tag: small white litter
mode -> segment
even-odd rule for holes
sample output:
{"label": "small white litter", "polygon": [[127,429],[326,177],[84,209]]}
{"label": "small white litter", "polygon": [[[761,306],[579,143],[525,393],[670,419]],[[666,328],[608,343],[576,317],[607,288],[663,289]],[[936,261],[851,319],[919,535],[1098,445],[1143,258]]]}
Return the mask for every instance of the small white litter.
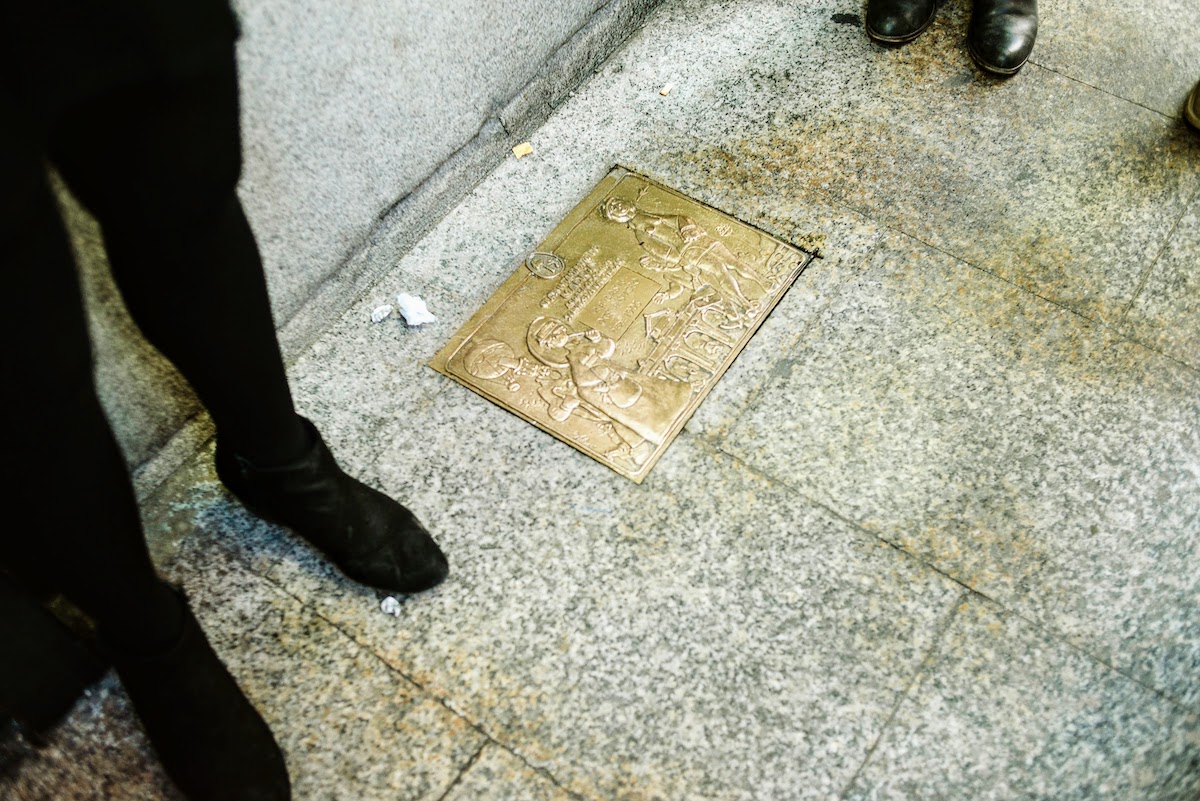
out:
{"label": "small white litter", "polygon": [[436,317],[430,313],[424,301],[420,297],[409,295],[405,293],[401,293],[396,296],[400,312],[408,326],[417,326],[438,321]]}
{"label": "small white litter", "polygon": [[371,313],[371,320],[375,323],[379,323],[388,318],[394,310],[392,306],[387,304],[377,306]]}
{"label": "small white litter", "polygon": [[380,608],[383,613],[394,616],[399,617],[402,609],[400,602],[394,596],[388,596],[381,601]]}
{"label": "small white litter", "polygon": [[669,82],[658,91],[661,96],[668,96],[675,87],[675,83]]}

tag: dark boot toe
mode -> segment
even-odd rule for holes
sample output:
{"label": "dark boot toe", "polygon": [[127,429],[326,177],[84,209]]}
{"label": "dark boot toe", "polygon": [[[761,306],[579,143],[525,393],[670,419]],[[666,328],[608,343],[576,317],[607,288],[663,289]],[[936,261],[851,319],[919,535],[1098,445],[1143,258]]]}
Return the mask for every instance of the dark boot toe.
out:
{"label": "dark boot toe", "polygon": [[311,448],[293,463],[261,469],[222,447],[219,440],[216,456],[217,472],[226,486],[260,517],[285,525],[321,550],[347,577],[377,589],[406,594],[432,588],[448,575],[448,562],[434,540],[408,509],[384,494],[347,475],[339,466],[312,423],[301,418],[310,436]]}
{"label": "dark boot toe", "polygon": [[338,564],[347,576],[370,586],[398,593],[413,593],[429,589],[441,583],[449,573],[448,560],[429,533],[409,510],[387,496],[359,483],[354,494],[364,523],[363,535],[355,540]]}
{"label": "dark boot toe", "polygon": [[868,4],[865,23],[867,32],[872,38],[889,43],[906,42],[916,37],[927,28],[934,18],[936,7],[935,0],[872,0]]}
{"label": "dark boot toe", "polygon": [[176,642],[166,650],[148,655],[114,651],[113,660],[119,676],[167,773],[191,801],[289,801],[292,794],[284,758],[268,727],[212,649],[181,595],[184,617],[182,629]]}
{"label": "dark boot toe", "polygon": [[981,68],[997,74],[1010,75],[1016,72],[1026,63],[1033,49],[1038,29],[1038,18],[1035,0],[977,0],[969,28],[968,41],[970,54]]}

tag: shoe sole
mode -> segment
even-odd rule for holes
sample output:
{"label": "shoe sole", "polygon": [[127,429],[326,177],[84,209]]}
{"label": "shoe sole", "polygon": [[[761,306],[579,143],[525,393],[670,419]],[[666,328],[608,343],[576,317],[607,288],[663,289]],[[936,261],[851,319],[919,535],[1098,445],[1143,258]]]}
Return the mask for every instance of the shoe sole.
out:
{"label": "shoe sole", "polygon": [[892,44],[900,44],[910,42],[922,34],[930,27],[936,16],[936,5],[934,11],[926,21],[915,31],[910,34],[903,36],[885,36],[874,31],[868,26],[864,26],[867,33],[870,38],[881,43]]}
{"label": "shoe sole", "polygon": [[1200,106],[1200,96],[1200,85],[1197,86],[1188,96],[1184,106],[1184,119],[1195,129],[1200,131],[1200,113],[1197,112],[1197,106]]}
{"label": "shoe sole", "polygon": [[995,74],[1005,76],[1010,76],[1016,74],[1028,62],[1028,57],[1015,67],[1007,68],[996,67],[985,62],[975,51],[972,45],[968,41],[968,52],[977,66],[986,71]]}

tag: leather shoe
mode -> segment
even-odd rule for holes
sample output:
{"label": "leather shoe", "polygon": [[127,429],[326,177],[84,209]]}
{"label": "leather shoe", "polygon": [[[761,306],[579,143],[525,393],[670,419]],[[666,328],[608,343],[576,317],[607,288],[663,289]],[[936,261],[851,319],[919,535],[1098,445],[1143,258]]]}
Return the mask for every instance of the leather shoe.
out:
{"label": "leather shoe", "polygon": [[903,43],[914,39],[932,23],[936,10],[936,0],[868,0],[865,25],[868,35],[878,41],[888,43]]}
{"label": "leather shoe", "polygon": [[1184,116],[1186,121],[1195,129],[1200,131],[1200,81],[1193,88],[1185,101],[1184,110]]}
{"label": "leather shoe", "polygon": [[975,62],[985,70],[1002,75],[1011,75],[1017,72],[1026,62],[1033,48],[1038,28],[1037,0],[974,0],[968,32],[968,49]]}
{"label": "leather shoe", "polygon": [[300,418],[309,436],[309,448],[303,456],[287,465],[260,467],[222,447],[218,439],[215,460],[218,477],[249,510],[266,520],[287,526],[326,554],[347,577],[372,587],[398,593],[414,593],[437,585],[448,575],[448,562],[434,540],[409,510],[390,498],[344,473],[310,421]]}
{"label": "leather shoe", "polygon": [[245,696],[209,644],[181,592],[174,591],[183,611],[180,635],[166,649],[147,655],[128,649],[111,649],[111,656],[118,675],[168,775],[190,801],[288,801],[292,794],[284,758],[268,727]]}
{"label": "leather shoe", "polygon": [[101,678],[109,667],[90,639],[85,639],[66,625],[31,593],[0,570],[0,641],[6,644],[0,654],[0,717],[12,717],[30,742],[40,745],[46,743],[46,736],[71,709],[86,689]]}

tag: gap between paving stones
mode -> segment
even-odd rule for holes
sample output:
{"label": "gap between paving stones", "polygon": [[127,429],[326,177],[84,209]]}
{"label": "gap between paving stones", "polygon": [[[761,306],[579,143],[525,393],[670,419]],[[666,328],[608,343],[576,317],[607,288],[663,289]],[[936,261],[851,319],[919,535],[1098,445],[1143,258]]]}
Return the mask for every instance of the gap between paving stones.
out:
{"label": "gap between paving stones", "polygon": [[[969,588],[956,578],[901,547],[894,544],[885,539],[877,532],[867,530],[853,520],[844,516],[836,510],[806,495],[789,484],[786,480],[757,469],[752,468],[737,457],[721,448],[715,441],[716,433],[684,431],[684,436],[690,436],[694,442],[711,451],[716,451],[736,462],[750,472],[763,476],[773,483],[805,499],[805,501],[823,509],[837,518],[876,539],[887,544],[894,549],[903,552],[907,557],[915,559],[921,564],[931,569],[972,592],[977,592]],[[850,206],[836,198],[825,196],[826,200],[833,205],[847,210],[864,219],[917,241],[934,250],[945,254],[968,266],[1021,290],[1024,294],[1031,295],[1056,307],[1065,310],[1094,324],[1101,325],[1110,330],[1119,338],[1158,353],[1159,351],[1140,342],[1136,338],[1119,331],[1112,325],[1108,325],[1091,319],[1070,308],[1049,300],[1026,288],[1015,284],[994,274],[987,270],[960,258],[909,233]],[[1141,678],[1130,674],[1116,667],[1086,650],[1065,639],[1055,630],[1046,627],[1021,614],[1012,608],[985,594],[979,594],[1038,629],[1046,632],[1057,640],[1064,642],[1072,648],[1088,656],[1095,661],[1148,689],[1181,709],[1187,710],[1178,700],[1158,689],[1145,683]],[[405,277],[409,276],[408,283],[421,282],[418,278],[411,276],[409,271],[398,265],[396,270],[380,276],[368,293],[380,285],[386,283],[398,286],[405,283]],[[457,711],[448,703],[448,699],[433,696],[455,715],[463,719],[477,729],[490,740],[521,759],[523,763],[530,765],[520,754],[507,747],[493,736],[479,728],[466,717]],[[756,389],[746,400],[745,407],[751,406],[764,390],[765,384]],[[432,396],[439,397],[446,391],[449,381],[440,381]],[[532,769],[542,773],[557,786],[563,787],[554,777],[548,774],[542,769],[529,765]],[[158,500],[160,485],[153,490],[150,496],[152,503]],[[370,464],[375,463],[385,455],[380,451],[371,459]],[[389,664],[389,668],[409,681],[414,681]],[[1143,285],[1152,268],[1146,271],[1142,281]],[[311,347],[297,357],[296,361],[310,351]],[[785,364],[789,357],[785,356],[778,364]],[[750,215],[748,221],[752,223],[758,222]],[[200,450],[210,441],[206,439],[201,445]],[[319,612],[314,607],[308,607],[320,616]],[[1178,223],[1178,219],[1172,227],[1172,234]],[[345,631],[339,629],[345,636],[352,636]],[[337,625],[322,616],[330,625]],[[270,577],[263,575],[266,579],[275,583]],[[1197,370],[1185,364],[1192,372]],[[359,642],[359,644],[370,649],[365,643]],[[413,682],[416,686],[421,687],[419,683]],[[818,191],[817,194],[824,195]],[[1173,358],[1172,361],[1179,362]]]}
{"label": "gap between paving stones", "polygon": [[[815,198],[882,228],[906,237],[1038,300],[1070,313],[1083,320],[1112,332],[1117,338],[1132,343],[1163,356],[1193,372],[1200,373],[1200,369],[1141,341],[1126,331],[1125,320],[1162,255],[1170,243],[1180,222],[1186,217],[1188,208],[1200,200],[1200,189],[1194,193],[1171,226],[1170,230],[1160,243],[1150,265],[1139,279],[1137,290],[1123,308],[1119,317],[1111,323],[1089,316],[1076,309],[1040,294],[1029,287],[999,275],[975,262],[885,219],[879,217],[821,189],[813,188],[806,191]],[[730,214],[743,222],[766,231],[797,247],[796,238],[781,231],[779,225],[752,214],[740,215]],[[711,148],[733,161],[736,157],[723,147]],[[747,408],[762,390],[761,386],[754,389],[746,404]],[[685,136],[692,136],[670,122],[663,124]],[[710,200],[709,204],[726,214],[719,202]],[[815,252],[819,260],[829,256],[819,248]],[[808,270],[819,269],[819,262],[815,260]],[[1112,94],[1112,96],[1135,105],[1141,105]],[[777,221],[786,225],[786,219]]]}
{"label": "gap between paving stones", "polygon": [[485,739],[478,749],[468,760],[442,794],[438,797],[437,801],[442,801],[449,796],[456,786],[460,784],[465,775],[478,761],[491,741]]}
{"label": "gap between paving stones", "polygon": [[[369,652],[391,672],[432,699],[483,737],[486,745],[491,743],[511,754],[530,770],[544,778],[572,798],[582,801],[601,801],[600,797],[585,795],[565,785],[548,769],[535,765],[519,749],[506,745],[504,735],[489,732],[485,725],[478,722],[470,715],[459,709],[453,698],[433,692],[422,683],[375,651],[371,643],[365,638],[360,638],[326,615],[315,605],[306,601],[275,580],[272,576],[257,569],[246,553],[238,551],[231,556],[352,642]],[[953,613],[961,604],[962,598],[970,595],[971,591],[964,587],[964,592],[956,595],[943,621],[939,622],[927,652],[912,669],[910,675],[904,682],[904,690],[897,694],[897,705],[906,700],[913,686],[919,681],[931,655],[937,652],[948,621],[953,619]],[[785,483],[747,466],[739,458],[730,456],[730,460],[752,475],[756,475],[785,494],[802,499],[805,503],[830,512],[836,519],[845,520],[840,515],[813,501]],[[684,435],[706,452],[715,454],[721,451],[695,435],[684,431]],[[919,564],[923,564],[910,554],[870,532],[869,540],[881,542],[893,551],[899,551],[904,559],[913,559]],[[469,764],[458,772],[458,777],[440,798],[445,798],[470,768]],[[897,706],[888,713],[888,723],[893,718]],[[880,732],[880,738],[888,728],[886,722]],[[947,576],[955,585],[963,586],[957,580]],[[872,750],[879,741],[878,737],[872,744]],[[861,765],[856,768],[854,776],[862,769]],[[946,576],[935,569],[936,574]]]}
{"label": "gap between paving stones", "polygon": [[[890,730],[900,708],[920,682],[925,671],[934,664],[934,658],[938,653],[943,637],[947,634],[966,599],[980,593],[965,587],[965,590],[954,602],[939,625],[927,652],[903,691],[897,695],[896,701],[888,717],[877,736],[868,748],[863,760],[837,797],[842,799],[846,798],[855,785],[863,771],[871,761],[878,747]],[[961,583],[951,577],[946,576],[956,583]]]}
{"label": "gap between paving stones", "polygon": [[285,595],[291,598],[343,636],[368,652],[389,671],[421,691],[482,736],[485,740],[477,752],[473,755],[439,797],[439,801],[447,797],[454,787],[477,761],[490,743],[511,754],[530,770],[541,776],[568,795],[580,801],[591,800],[569,789],[546,769],[533,764],[518,750],[514,749],[456,708],[451,699],[443,697],[429,690],[420,682],[395,666],[378,654],[369,643],[361,640],[321,613],[319,609],[291,592],[268,575],[259,572],[238,553],[234,557],[251,571]]}
{"label": "gap between paving stones", "polygon": [[[1038,300],[1070,313],[1092,324],[1109,330],[1118,338],[1159,354],[1194,372],[1200,373],[1200,369],[1139,340],[1125,332],[1125,319],[1161,256],[1169,244],[1177,226],[1187,213],[1186,208],[1172,225],[1171,230],[1161,243],[1150,267],[1144,271],[1137,289],[1116,320],[1110,323],[1086,315],[1079,311],[1036,292],[1028,287],[1001,276],[967,259],[887,221],[875,218],[833,197],[826,197],[830,202],[858,215],[875,224],[909,238],[926,246],[996,280],[1006,284]],[[1190,203],[1198,197],[1194,195]]]}
{"label": "gap between paving stones", "polygon": [[[1200,198],[1200,190],[1197,190],[1189,200],[1185,207],[1173,224],[1166,238],[1159,248],[1149,267],[1144,271],[1130,300],[1121,313],[1116,324],[1119,328],[1124,329],[1129,314],[1139,298],[1145,286],[1171,242],[1180,224],[1188,213],[1188,208],[1195,205]],[[1157,352],[1161,352],[1150,346],[1145,344],[1133,337],[1125,337]],[[1172,358],[1163,352],[1164,357]]]}
{"label": "gap between paving stones", "polygon": [[1031,59],[1026,63],[1056,74],[1081,85],[1152,112],[1168,119],[1179,120],[1178,116],[1165,114],[1161,111],[1099,86],[1090,83],[1061,70],[1053,68],[1033,59]]}
{"label": "gap between paving stones", "polygon": [[[900,546],[887,540],[878,532],[864,528],[861,524],[791,485],[789,481],[760,468],[750,466],[738,456],[723,449],[714,442],[705,437],[687,432],[694,442],[707,451],[718,453],[736,463],[747,471],[758,475],[830,514],[856,529],[880,541],[909,558],[960,586],[970,594],[984,599],[1017,618],[1097,663],[1148,690],[1174,706],[1184,713],[1193,713],[1192,709],[1173,696],[1149,684],[1141,678],[1115,666],[1065,637],[1059,632],[1023,614],[1018,610],[987,594],[970,587],[953,575]],[[1080,556],[1076,554],[1061,564],[1065,564]],[[941,637],[945,630],[939,629],[937,637]]]}

